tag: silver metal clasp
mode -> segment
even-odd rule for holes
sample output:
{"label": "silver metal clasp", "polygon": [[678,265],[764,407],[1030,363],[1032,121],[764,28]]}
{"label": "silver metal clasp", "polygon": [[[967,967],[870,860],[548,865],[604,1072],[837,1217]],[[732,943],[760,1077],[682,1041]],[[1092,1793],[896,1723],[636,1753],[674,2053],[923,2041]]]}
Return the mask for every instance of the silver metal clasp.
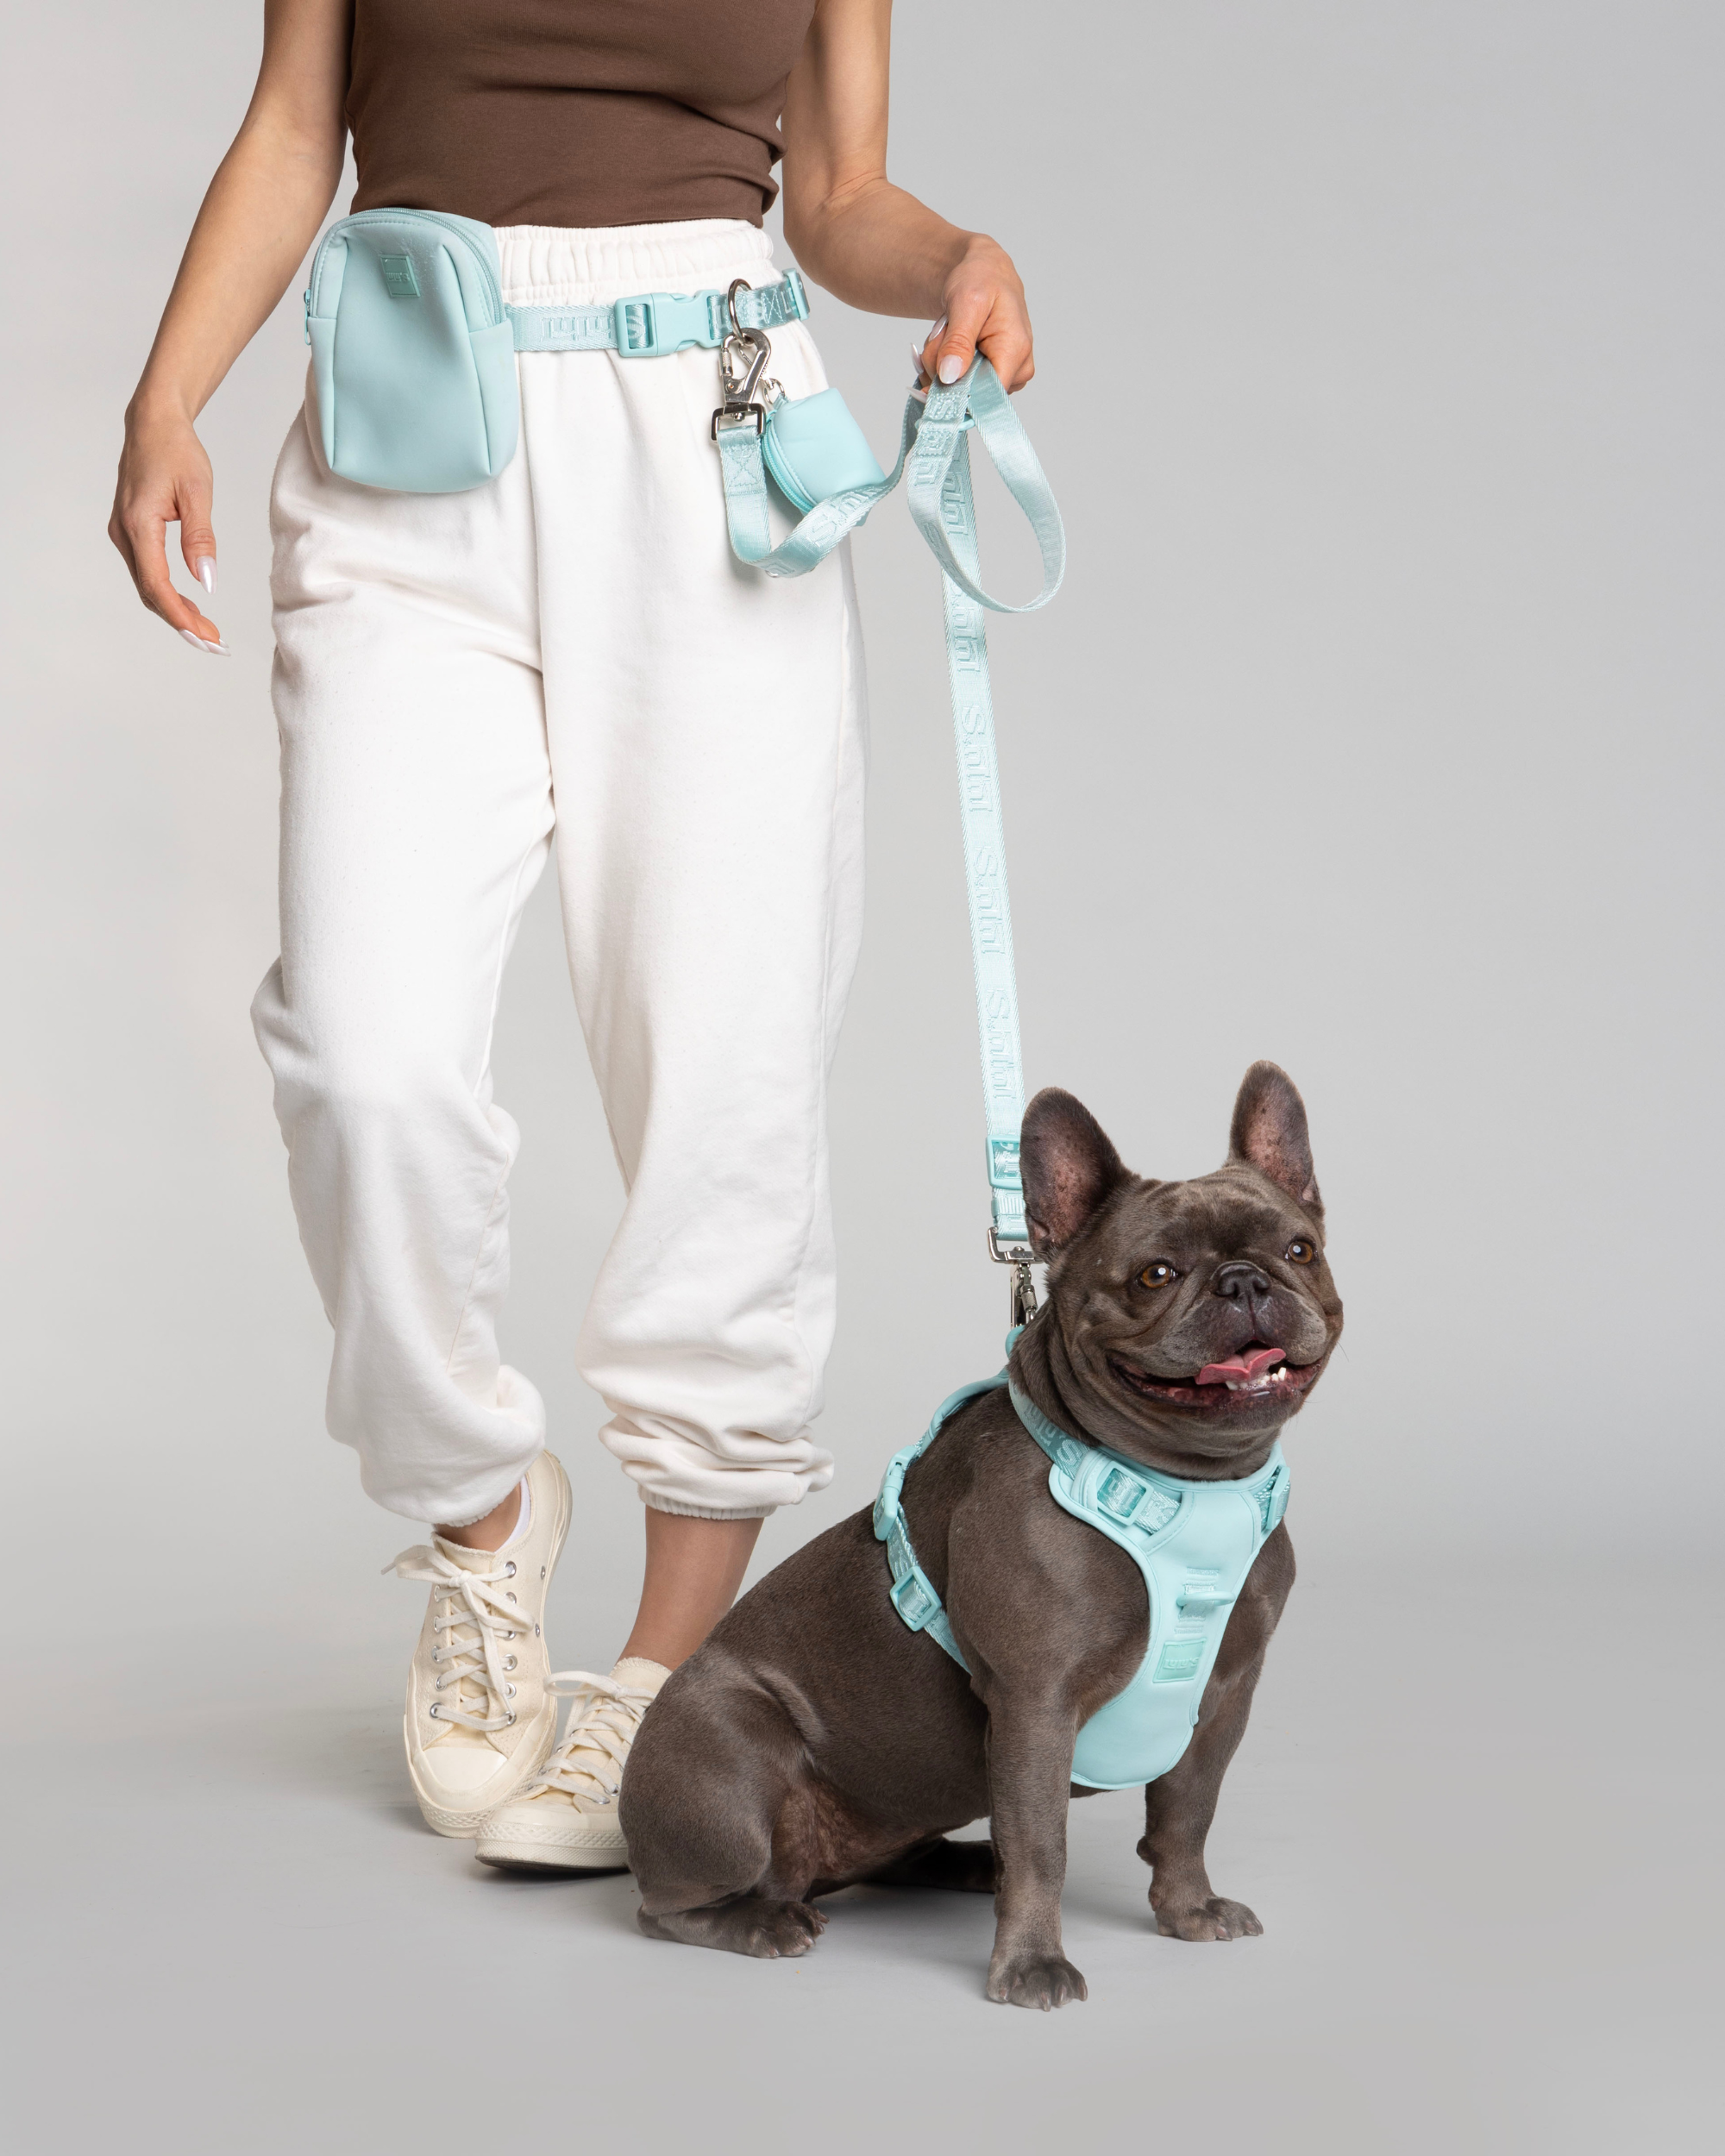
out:
{"label": "silver metal clasp", "polygon": [[1017,1242],[1002,1244],[996,1231],[991,1225],[988,1235],[988,1253],[992,1262],[1013,1268],[1009,1293],[1012,1327],[1016,1328],[1027,1325],[1035,1317],[1039,1307],[1032,1270],[1036,1256],[1031,1245]]}
{"label": "silver metal clasp", "polygon": [[765,333],[756,329],[733,329],[720,347],[719,362],[723,401],[712,414],[712,436],[716,442],[721,428],[750,424],[758,436],[763,429],[767,408],[756,394],[770,354],[770,342]]}
{"label": "silver metal clasp", "polygon": [[762,383],[762,378],[771,354],[770,339],[765,331],[741,324],[737,307],[737,292],[750,289],[745,279],[733,279],[725,298],[731,329],[720,345],[719,361],[723,401],[712,414],[712,436],[716,442],[721,429],[750,425],[758,437],[762,433],[767,411],[784,395],[777,382]]}

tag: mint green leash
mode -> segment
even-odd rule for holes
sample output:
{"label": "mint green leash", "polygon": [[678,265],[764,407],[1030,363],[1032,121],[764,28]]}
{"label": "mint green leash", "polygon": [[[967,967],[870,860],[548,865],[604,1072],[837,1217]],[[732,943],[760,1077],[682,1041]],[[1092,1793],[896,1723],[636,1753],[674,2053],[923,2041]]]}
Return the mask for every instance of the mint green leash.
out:
{"label": "mint green leash", "polygon": [[[772,542],[762,435],[770,416],[750,397],[760,372],[759,360],[737,395],[726,373],[727,399],[714,417],[731,547],[738,558],[775,577],[802,575],[815,567],[906,478],[912,517],[942,569],[949,678],[954,722],[984,1095],[992,1257],[1013,1267],[1013,1320],[1021,1323],[1035,1308],[1019,1156],[1025,1093],[1000,788],[986,638],[985,610],[1020,614],[1041,608],[1056,594],[1065,570],[1065,537],[1051,489],[1015,411],[989,360],[979,354],[961,381],[910,394],[904,414],[898,458],[891,473],[819,501],[777,547]],[[967,436],[975,432],[1032,527],[1041,556],[1042,587],[1031,600],[1014,605],[988,592],[981,580]]]}

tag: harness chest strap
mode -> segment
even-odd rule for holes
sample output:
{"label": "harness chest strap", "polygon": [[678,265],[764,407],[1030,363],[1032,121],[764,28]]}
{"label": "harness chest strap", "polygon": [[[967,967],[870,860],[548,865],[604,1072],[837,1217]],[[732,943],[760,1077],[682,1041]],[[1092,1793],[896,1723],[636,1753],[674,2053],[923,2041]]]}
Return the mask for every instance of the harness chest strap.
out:
{"label": "harness chest strap", "polygon": [[911,1631],[926,1630],[961,1667],[967,1667],[940,1598],[916,1557],[900,1506],[905,1474],[958,1407],[983,1392],[1007,1387],[1020,1421],[1050,1458],[1049,1490],[1063,1509],[1128,1551],[1145,1578],[1151,1618],[1146,1654],[1132,1681],[1082,1727],[1076,1745],[1072,1780],[1082,1786],[1113,1789],[1151,1782],[1176,1764],[1188,1746],[1230,1614],[1260,1549],[1285,1514],[1290,1476],[1278,1443],[1258,1473],[1241,1482],[1194,1482],[1165,1476],[1105,1448],[1083,1445],[1051,1421],[1002,1373],[965,1388],[944,1401],[924,1435],[890,1462],[874,1513],[874,1532],[886,1545],[894,1606]]}

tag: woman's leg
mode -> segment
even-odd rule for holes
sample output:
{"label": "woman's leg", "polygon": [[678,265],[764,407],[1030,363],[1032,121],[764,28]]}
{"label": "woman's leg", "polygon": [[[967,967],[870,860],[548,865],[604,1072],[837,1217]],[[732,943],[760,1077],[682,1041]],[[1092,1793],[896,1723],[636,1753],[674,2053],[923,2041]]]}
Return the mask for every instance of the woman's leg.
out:
{"label": "woman's leg", "polygon": [[[860,937],[865,728],[861,651],[848,559],[841,555],[803,580],[769,580],[731,557],[710,420],[719,380],[714,354],[699,349],[651,362],[530,354],[523,360],[524,434],[534,467],[548,732],[557,793],[560,886],[577,1002],[628,1197],[577,1343],[580,1369],[612,1412],[602,1437],[652,1508],[699,1519],[757,1518],[826,1485],[832,1463],[812,1437],[837,1308],[827,1157],[826,1084]],[[717,251],[763,244],[748,228],[707,229],[632,269],[673,291],[774,275],[769,260]],[[806,329],[775,332],[771,371],[794,397],[823,385]],[[551,485],[550,470],[580,472],[580,486]]]}
{"label": "woman's leg", "polygon": [[[762,1518],[830,1480],[832,1463],[812,1437],[836,1310],[825,1092],[860,933],[864,722],[861,656],[848,559],[796,582],[772,582],[731,558],[710,417],[718,393],[716,354],[697,349],[660,360],[533,354],[522,359],[524,450],[534,474],[548,729],[557,795],[560,884],[576,998],[628,1197],[577,1343],[578,1365],[612,1411],[603,1436],[647,1503],[648,1581],[624,1658],[608,1677],[588,1677],[545,1789],[482,1825],[477,1852],[487,1862],[586,1869],[624,1860],[613,1802],[628,1743],[648,1698],[730,1604]],[[506,296],[541,306],[601,303],[641,290],[689,291],[775,276],[764,236],[746,228],[691,225],[589,235],[503,235]],[[792,396],[824,386],[812,343],[799,327],[775,333],[771,371]]]}
{"label": "woman's leg", "polygon": [[[272,1071],[302,1238],[336,1335],[326,1411],[330,1432],[358,1451],[365,1489],[390,1510],[451,1530],[403,1563],[434,1589],[411,1681],[406,1740],[416,1786],[432,1824],[461,1833],[537,1771],[555,1732],[539,1614],[568,1515],[567,1483],[547,1455],[539,1395],[499,1359],[495,1321],[508,1276],[506,1176],[518,1143],[513,1121],[492,1099],[490,1041],[500,980],[523,906],[546,860],[553,818],[536,640],[534,537],[524,472],[470,496],[416,498],[377,493],[331,478],[303,423],[285,448],[275,492],[276,705],[282,744],[281,957],[258,992],[254,1019]],[[530,1519],[516,1518],[529,1470]]]}
{"label": "woman's leg", "polygon": [[533,537],[524,483],[454,498],[386,495],[331,478],[303,424],[285,448],[273,498],[277,654],[273,687],[282,751],[281,957],[258,993],[254,1018],[273,1078],[302,1239],[336,1335],[328,1403],[330,1433],[357,1449],[367,1494],[406,1518],[455,1524],[478,1520],[504,1500],[543,1442],[543,1406],[530,1383],[499,1363],[494,1321],[507,1282],[507,1173],[519,1143],[515,1124],[491,1096],[490,1041],[503,970],[522,909],[546,861],[553,818],[535,621]]}
{"label": "woman's leg", "polygon": [[646,1570],[640,1607],[622,1657],[645,1659],[672,1669],[689,1656],[734,1601],[762,1524],[759,1518],[724,1520],[690,1518],[648,1507],[645,1514]]}

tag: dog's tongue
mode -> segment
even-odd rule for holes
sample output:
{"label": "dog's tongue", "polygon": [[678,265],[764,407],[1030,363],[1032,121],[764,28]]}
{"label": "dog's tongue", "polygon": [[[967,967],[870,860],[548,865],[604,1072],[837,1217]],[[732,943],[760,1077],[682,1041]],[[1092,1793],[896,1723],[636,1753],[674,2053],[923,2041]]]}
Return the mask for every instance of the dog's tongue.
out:
{"label": "dog's tongue", "polygon": [[1248,1382],[1285,1359],[1285,1351],[1276,1346],[1240,1352],[1223,1362],[1207,1364],[1197,1375],[1195,1382],[1199,1385]]}

